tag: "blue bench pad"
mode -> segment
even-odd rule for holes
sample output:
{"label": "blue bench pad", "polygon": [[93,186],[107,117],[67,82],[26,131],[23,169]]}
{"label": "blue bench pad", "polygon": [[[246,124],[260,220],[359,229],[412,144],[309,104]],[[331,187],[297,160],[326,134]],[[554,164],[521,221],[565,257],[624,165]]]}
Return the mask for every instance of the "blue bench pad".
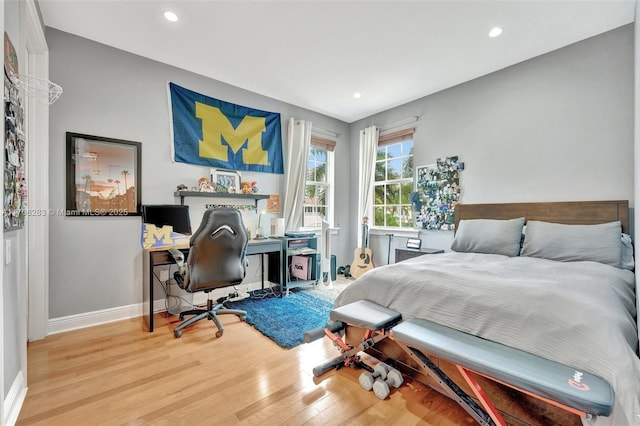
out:
{"label": "blue bench pad", "polygon": [[393,338],[419,351],[434,355],[481,374],[490,377],[531,393],[589,414],[607,416],[611,413],[614,400],[613,390],[609,384],[599,377],[535,355],[530,353],[472,335],[422,319],[409,319],[393,327],[392,332]]}
{"label": "blue bench pad", "polygon": [[401,314],[391,309],[387,308],[366,300],[361,300],[333,309],[330,314],[330,321],[340,321],[353,326],[373,330],[380,330],[389,328],[401,320]]}

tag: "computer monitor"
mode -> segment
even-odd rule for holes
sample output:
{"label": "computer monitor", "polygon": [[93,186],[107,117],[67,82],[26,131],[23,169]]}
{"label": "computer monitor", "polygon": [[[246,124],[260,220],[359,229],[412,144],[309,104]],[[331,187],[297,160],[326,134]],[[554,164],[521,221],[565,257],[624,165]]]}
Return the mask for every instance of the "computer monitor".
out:
{"label": "computer monitor", "polygon": [[183,205],[142,205],[142,215],[143,223],[152,224],[159,228],[168,225],[173,227],[173,232],[179,233],[185,235],[192,235],[189,211],[189,206]]}

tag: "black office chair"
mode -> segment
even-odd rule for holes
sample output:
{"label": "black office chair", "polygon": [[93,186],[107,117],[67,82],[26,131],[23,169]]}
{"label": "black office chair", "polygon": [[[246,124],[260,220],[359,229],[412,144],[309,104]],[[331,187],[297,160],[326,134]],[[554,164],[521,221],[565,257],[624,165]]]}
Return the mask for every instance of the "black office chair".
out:
{"label": "black office chair", "polygon": [[[180,268],[174,275],[179,286],[189,293],[202,292],[208,293],[217,288],[231,286],[242,282],[246,273],[246,248],[248,239],[241,214],[238,210],[229,208],[220,208],[206,210],[199,228],[190,238],[190,247],[186,264],[182,252],[175,250],[170,250]],[[195,315],[177,326],[173,331],[176,338],[180,337],[184,328],[202,319],[206,318],[213,321],[217,327],[216,337],[221,337],[224,329],[218,315],[223,314],[235,314],[242,320],[246,319],[246,311],[225,308],[223,302],[214,304],[209,296],[207,303],[207,308],[190,310],[180,313],[179,317],[181,321],[188,315]]]}

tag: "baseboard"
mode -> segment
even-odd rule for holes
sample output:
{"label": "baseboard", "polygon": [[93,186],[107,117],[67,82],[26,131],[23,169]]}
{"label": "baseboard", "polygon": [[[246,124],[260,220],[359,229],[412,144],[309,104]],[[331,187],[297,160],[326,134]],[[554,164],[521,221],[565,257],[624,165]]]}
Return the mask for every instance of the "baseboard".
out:
{"label": "baseboard", "polygon": [[2,424],[6,426],[13,426],[16,422],[27,393],[27,388],[22,371],[20,371],[16,377],[4,400],[3,409],[4,416]]}
{"label": "baseboard", "polygon": [[[144,311],[142,303],[124,306],[55,318],[49,320],[47,334],[50,335],[98,325],[142,316]],[[261,282],[242,284],[237,287],[242,291],[248,291],[261,288]],[[234,288],[228,287],[216,290],[211,293],[211,298],[216,299],[225,295]],[[166,311],[165,299],[154,300],[154,312],[161,312]],[[196,304],[201,304],[205,302],[207,297],[204,293],[195,293],[193,302]]]}
{"label": "baseboard", "polygon": [[89,327],[107,323],[131,318],[135,317],[142,316],[143,312],[143,306],[141,303],[132,305],[125,306],[78,314],[62,317],[50,319],[48,323],[48,335]]}

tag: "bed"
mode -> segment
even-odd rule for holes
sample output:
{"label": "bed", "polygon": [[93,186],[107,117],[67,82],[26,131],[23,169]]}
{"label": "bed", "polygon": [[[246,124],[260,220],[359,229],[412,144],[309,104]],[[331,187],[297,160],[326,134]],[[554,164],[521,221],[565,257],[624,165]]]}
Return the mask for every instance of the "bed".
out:
{"label": "bed", "polygon": [[[335,306],[339,307],[358,300],[368,300],[402,313],[403,318],[422,318],[589,372],[606,380],[615,390],[615,404],[611,415],[590,420],[583,419],[484,378],[478,379],[509,424],[574,424],[613,425],[640,424],[640,361],[637,356],[638,336],[636,321],[635,279],[628,253],[628,201],[596,201],[590,202],[514,203],[507,204],[461,205],[456,207],[456,235],[450,252],[422,256],[371,270],[349,285],[336,299]],[[388,339],[369,351],[375,356],[400,367],[428,385],[429,379],[421,376],[393,341]],[[439,360],[440,367],[460,385],[455,368],[449,368],[445,360]],[[347,328],[346,340],[361,336],[358,330]]]}

